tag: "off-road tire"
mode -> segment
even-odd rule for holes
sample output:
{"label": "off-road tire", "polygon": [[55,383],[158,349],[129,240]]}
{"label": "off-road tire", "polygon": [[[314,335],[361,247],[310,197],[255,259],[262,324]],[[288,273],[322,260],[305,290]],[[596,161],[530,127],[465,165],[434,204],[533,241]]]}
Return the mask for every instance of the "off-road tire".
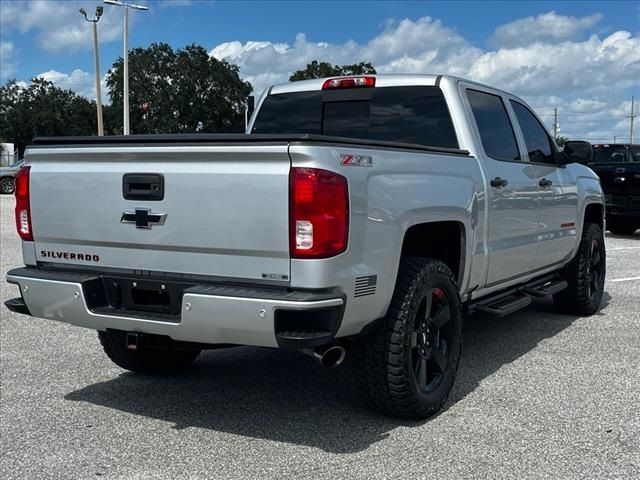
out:
{"label": "off-road tire", "polygon": [[607,220],[607,229],[612,233],[616,235],[633,235],[638,228],[640,228],[640,219],[625,217],[614,217]]}
{"label": "off-road tire", "polygon": [[[385,318],[376,325],[373,331],[354,342],[351,348],[352,371],[359,393],[369,405],[388,415],[411,419],[425,419],[437,413],[445,403],[455,380],[461,352],[463,313],[458,291],[452,272],[447,265],[440,261],[426,258],[402,258],[398,277],[389,310]],[[413,347],[416,323],[427,294],[432,291],[442,295],[450,312],[450,318],[445,326],[450,329],[447,352],[448,361],[440,376],[440,380],[430,392],[419,387],[415,347]],[[442,330],[438,330],[438,342]]]}
{"label": "off-road tire", "polygon": [[11,194],[14,192],[15,188],[15,181],[13,177],[2,177],[4,178],[0,178],[0,194]]}
{"label": "off-road tire", "polygon": [[186,370],[195,360],[201,350],[173,348],[142,348],[138,350],[129,350],[126,345],[126,332],[115,330],[108,330],[104,332],[99,330],[98,335],[101,344],[108,357],[117,365],[122,368],[136,373],[153,374],[171,374]]}
{"label": "off-road tire", "polygon": [[[594,223],[586,223],[577,253],[573,260],[561,271],[561,275],[568,284],[567,288],[553,296],[555,307],[559,312],[580,315],[591,315],[597,311],[602,300],[606,271],[606,254],[603,233],[600,226]],[[598,255],[598,260],[594,257]]]}

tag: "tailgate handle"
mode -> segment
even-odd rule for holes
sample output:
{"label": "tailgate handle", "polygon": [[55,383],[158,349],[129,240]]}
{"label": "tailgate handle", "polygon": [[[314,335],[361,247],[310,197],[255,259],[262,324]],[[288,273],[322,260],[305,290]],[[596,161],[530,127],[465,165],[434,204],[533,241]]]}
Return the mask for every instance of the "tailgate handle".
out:
{"label": "tailgate handle", "polygon": [[164,178],[162,174],[130,173],[123,176],[123,198],[129,200],[143,200],[156,201],[163,200],[164,196]]}

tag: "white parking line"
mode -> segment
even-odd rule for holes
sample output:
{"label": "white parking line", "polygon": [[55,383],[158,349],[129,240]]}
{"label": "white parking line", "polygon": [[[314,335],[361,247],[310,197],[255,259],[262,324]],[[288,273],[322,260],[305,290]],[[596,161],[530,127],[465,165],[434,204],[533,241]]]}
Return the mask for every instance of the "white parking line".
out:
{"label": "white parking line", "polygon": [[621,247],[607,248],[606,251],[624,250],[631,249],[640,249],[640,246],[632,246],[628,247]]}
{"label": "white parking line", "polygon": [[615,279],[610,279],[606,281],[613,282],[620,282],[629,281],[640,280],[640,276],[636,276],[638,277],[630,277]]}

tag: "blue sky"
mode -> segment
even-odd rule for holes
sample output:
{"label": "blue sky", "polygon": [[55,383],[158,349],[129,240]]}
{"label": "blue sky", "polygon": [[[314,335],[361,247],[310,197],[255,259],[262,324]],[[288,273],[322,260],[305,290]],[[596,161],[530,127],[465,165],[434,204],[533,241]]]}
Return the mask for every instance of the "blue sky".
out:
{"label": "blue sky", "polygon": [[[504,88],[526,98],[549,123],[552,109],[558,106],[562,133],[599,140],[616,134],[624,136],[631,94],[640,97],[640,2],[558,2],[412,2],[340,1],[307,2],[139,1],[152,7],[149,12],[131,12],[130,47],[147,46],[153,42],[166,42],[177,48],[194,42],[205,47],[212,55],[240,65],[242,76],[253,83],[257,94],[270,84],[285,81],[290,73],[313,59],[342,63],[370,61],[383,73],[452,73]],[[39,75],[92,98],[93,58],[90,27],[77,11],[81,6],[91,13],[98,1],[5,1],[0,2],[1,81],[13,78],[24,81]],[[122,9],[105,4],[105,13],[99,24],[102,75],[122,52]]]}

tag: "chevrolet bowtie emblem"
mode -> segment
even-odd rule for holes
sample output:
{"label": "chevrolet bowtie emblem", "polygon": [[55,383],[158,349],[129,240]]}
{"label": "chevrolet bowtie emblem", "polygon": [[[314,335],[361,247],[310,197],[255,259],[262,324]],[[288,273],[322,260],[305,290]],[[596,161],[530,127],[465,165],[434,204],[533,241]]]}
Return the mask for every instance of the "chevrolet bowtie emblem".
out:
{"label": "chevrolet bowtie emblem", "polygon": [[121,223],[135,223],[136,228],[147,229],[151,229],[153,225],[164,225],[167,215],[166,213],[152,213],[150,208],[136,208],[134,212],[123,212],[121,219]]}

